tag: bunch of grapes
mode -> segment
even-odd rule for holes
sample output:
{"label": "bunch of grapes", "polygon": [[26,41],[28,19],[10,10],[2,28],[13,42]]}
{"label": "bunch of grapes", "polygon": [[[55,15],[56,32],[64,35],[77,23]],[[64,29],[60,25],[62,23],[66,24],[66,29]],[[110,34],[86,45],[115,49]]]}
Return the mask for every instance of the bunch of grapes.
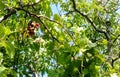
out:
{"label": "bunch of grapes", "polygon": [[32,37],[33,37],[35,33],[35,30],[40,28],[40,27],[39,23],[38,23],[34,21],[30,21],[28,24],[27,31],[28,29],[28,35]]}

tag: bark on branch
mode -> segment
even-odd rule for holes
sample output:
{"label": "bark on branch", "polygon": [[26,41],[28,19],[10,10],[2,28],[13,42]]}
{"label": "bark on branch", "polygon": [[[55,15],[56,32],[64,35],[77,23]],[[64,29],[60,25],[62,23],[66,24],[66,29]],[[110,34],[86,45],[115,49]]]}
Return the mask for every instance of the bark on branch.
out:
{"label": "bark on branch", "polygon": [[16,11],[17,10],[13,9],[11,10],[10,10],[8,14],[5,15],[0,18],[0,23],[5,20],[12,15],[16,13]]}
{"label": "bark on branch", "polygon": [[53,20],[52,20],[47,17],[39,15],[37,15],[26,10],[21,8],[15,8],[21,10],[29,14],[29,15],[39,19],[42,24],[44,27],[48,32],[54,40],[55,40],[59,43],[62,43],[56,38],[55,38],[46,25],[41,19],[43,17],[49,20],[50,21],[54,22],[58,24],[61,24],[57,22]]}
{"label": "bark on branch", "polygon": [[[8,18],[12,15],[16,13],[16,11],[22,10],[20,8],[29,7],[29,6],[33,6],[41,2],[42,0],[39,0],[38,2],[35,2],[35,3],[28,3],[28,4],[24,5],[20,2],[19,7],[18,8],[8,8],[6,9],[9,12],[5,15],[0,18],[0,23]],[[8,10],[9,10],[9,11]]]}
{"label": "bark on branch", "polygon": [[116,41],[120,36],[120,34],[114,39],[113,43],[117,42]]}
{"label": "bark on branch", "polygon": [[93,27],[97,32],[104,33],[106,36],[106,32],[96,28],[96,26],[92,20],[85,14],[79,11],[76,6],[75,0],[72,0],[74,11],[78,13],[86,19]]}
{"label": "bark on branch", "polygon": [[0,18],[0,23],[4,20],[5,20],[9,17],[14,14],[18,11],[23,11],[30,15],[31,16],[38,18],[43,25],[45,29],[47,29],[48,32],[54,40],[55,40],[59,43],[61,43],[58,39],[54,37],[52,33],[50,31],[45,24],[46,23],[42,23],[44,22],[40,19],[43,18],[44,18],[52,22],[54,22],[60,25],[62,25],[60,23],[50,19],[49,18],[45,16],[39,15],[34,14],[20,7],[12,9],[10,9],[11,11],[9,13],[4,16]]}

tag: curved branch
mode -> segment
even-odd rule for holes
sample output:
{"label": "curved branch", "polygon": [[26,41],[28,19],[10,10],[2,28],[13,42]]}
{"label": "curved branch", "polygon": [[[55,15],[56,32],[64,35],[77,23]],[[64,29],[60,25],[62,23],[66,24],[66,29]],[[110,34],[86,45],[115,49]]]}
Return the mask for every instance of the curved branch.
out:
{"label": "curved branch", "polygon": [[62,43],[56,38],[55,38],[48,28],[42,20],[38,17],[36,18],[39,18],[40,22],[42,23],[45,28],[46,30],[47,28],[47,30],[53,39],[57,41],[58,43]]}
{"label": "curved branch", "polygon": [[79,11],[76,7],[76,5],[75,0],[72,0],[74,11],[75,9],[75,12],[79,13],[79,14],[85,18],[86,18],[86,19],[93,27],[97,32],[104,33],[106,36],[106,32],[96,28],[96,26],[90,18],[85,14]]}
{"label": "curved branch", "polygon": [[5,20],[12,15],[16,13],[16,11],[17,10],[13,9],[11,10],[10,10],[8,14],[5,15],[0,18],[0,23]]}
{"label": "curved branch", "polygon": [[119,58],[120,60],[120,51],[118,54],[118,58],[117,56],[114,60],[113,58],[111,64],[114,69],[114,62],[118,60]]}
{"label": "curved branch", "polygon": [[52,22],[57,23],[57,24],[62,26],[62,24],[61,23],[51,19],[46,16],[42,15],[37,15],[38,17],[47,19],[48,20]]}
{"label": "curved branch", "polygon": [[78,10],[76,6],[75,0],[72,0],[74,10],[86,19],[91,25],[95,30],[96,31],[100,33],[103,33],[104,34],[106,38],[108,43],[107,46],[107,52],[110,52],[111,55],[111,48],[112,44],[111,43],[111,39],[109,31],[105,31],[98,29],[92,20],[93,19],[91,19],[85,14]]}
{"label": "curved branch", "polygon": [[11,9],[10,8],[11,11],[6,15],[0,18],[0,23],[4,20],[6,19],[12,15],[16,13],[16,11],[20,11],[21,10],[27,13],[31,16],[33,16],[39,19],[40,21],[43,25],[46,30],[47,28],[47,30],[53,39],[54,39],[59,43],[61,43],[58,39],[53,36],[53,35],[47,27],[43,22],[41,19],[41,17],[43,17],[53,22],[56,22],[57,24],[61,24],[57,22],[53,20],[52,20],[47,17],[34,14],[20,7],[17,8]]}
{"label": "curved branch", "polygon": [[16,13],[16,11],[22,10],[20,9],[22,8],[30,6],[33,6],[41,2],[42,0],[37,1],[39,2],[31,3],[32,4],[29,3],[25,5],[19,4],[21,5],[17,8],[11,8],[5,9],[9,12],[7,14],[1,17],[0,18],[0,23],[5,20],[12,15]]}
{"label": "curved branch", "polygon": [[[27,13],[31,16],[38,18],[40,21],[42,23],[45,29],[47,29],[48,32],[54,40],[56,40],[58,43],[62,43],[59,40],[53,36],[53,34],[50,31],[44,22],[41,20],[41,17],[43,17],[53,22],[59,23],[55,21],[48,18],[49,18],[41,15],[37,15],[30,12],[24,9],[21,8],[16,8],[21,10]],[[59,24],[60,24],[60,23]]]}

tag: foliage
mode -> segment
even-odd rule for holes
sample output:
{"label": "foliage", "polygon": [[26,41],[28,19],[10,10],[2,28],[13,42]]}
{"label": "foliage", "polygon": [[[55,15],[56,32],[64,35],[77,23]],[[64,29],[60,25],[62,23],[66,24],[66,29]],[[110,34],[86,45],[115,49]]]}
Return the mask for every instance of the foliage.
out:
{"label": "foliage", "polygon": [[[0,3],[0,77],[41,77],[46,75],[49,77],[113,77],[114,75],[118,77],[120,76],[120,23],[119,19],[120,13],[120,9],[119,11],[120,4],[119,0],[22,0],[18,1],[14,0],[1,0]],[[56,10],[53,9],[56,8]]]}

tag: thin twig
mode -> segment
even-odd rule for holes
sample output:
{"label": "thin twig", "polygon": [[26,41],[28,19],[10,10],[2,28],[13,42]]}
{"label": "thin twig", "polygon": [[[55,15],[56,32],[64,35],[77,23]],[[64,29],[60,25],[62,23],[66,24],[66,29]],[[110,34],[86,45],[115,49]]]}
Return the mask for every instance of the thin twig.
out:
{"label": "thin twig", "polygon": [[[47,30],[53,39],[55,39],[58,43],[62,43],[56,38],[55,38],[46,25],[41,19],[41,16],[31,13],[28,11],[24,9],[20,9],[26,12],[30,15],[35,17],[38,18],[43,25],[46,30],[47,28]],[[44,16],[44,18],[48,19],[48,18]],[[51,19],[50,21],[52,21]],[[55,22],[54,20],[53,22]],[[43,17],[43,16],[42,15],[42,17]]]}
{"label": "thin twig", "polygon": [[120,36],[120,33],[113,41],[114,44],[116,41]]}
{"label": "thin twig", "polygon": [[[19,6],[18,8],[11,8],[10,10],[10,7],[8,13],[0,18],[0,23],[5,20],[12,15],[16,13],[16,11],[17,11],[22,10],[20,8],[28,7],[29,6],[33,6],[41,2],[43,0],[39,0],[39,1],[34,3],[23,5],[21,6],[23,7]],[[17,9],[18,10],[16,10],[16,9]]]}

